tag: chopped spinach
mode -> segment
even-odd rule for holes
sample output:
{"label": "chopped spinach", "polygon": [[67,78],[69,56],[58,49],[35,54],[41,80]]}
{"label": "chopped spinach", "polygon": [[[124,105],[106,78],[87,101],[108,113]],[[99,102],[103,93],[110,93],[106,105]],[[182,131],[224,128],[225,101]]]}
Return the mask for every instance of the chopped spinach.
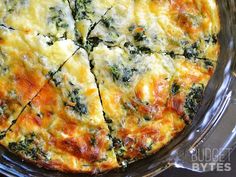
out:
{"label": "chopped spinach", "polygon": [[112,119],[111,119],[106,115],[104,116],[105,118],[106,123],[111,124],[113,122]]}
{"label": "chopped spinach", "polygon": [[206,69],[208,69],[214,67],[214,65],[212,61],[208,59],[204,59],[204,65]]}
{"label": "chopped spinach", "polygon": [[125,152],[126,152],[125,147],[123,146],[121,147],[118,149],[117,148],[116,155],[119,157],[123,157]]}
{"label": "chopped spinach", "polygon": [[18,0],[6,0],[5,3],[7,11],[10,13],[14,12],[15,9],[18,3]]}
{"label": "chopped spinach", "polygon": [[81,116],[86,114],[88,113],[88,109],[86,105],[87,104],[84,104],[82,100],[82,96],[80,94],[80,89],[78,88],[73,89],[71,92],[69,92],[68,96],[71,102],[75,104],[74,106],[70,106],[72,107],[74,111],[78,112]]}
{"label": "chopped spinach", "polygon": [[138,54],[151,54],[152,52],[150,48],[145,46],[136,46],[138,47],[134,46],[131,42],[126,42],[124,45],[124,47],[128,50],[131,55]]}
{"label": "chopped spinach", "polygon": [[90,142],[91,145],[94,146],[95,146],[97,142],[96,143],[96,139],[95,135],[91,135]]}
{"label": "chopped spinach", "polygon": [[133,36],[135,41],[139,42],[145,40],[146,38],[145,31],[141,31],[139,32],[135,32],[135,34]]}
{"label": "chopped spinach", "polygon": [[50,47],[52,45],[57,41],[58,41],[62,40],[67,39],[67,32],[65,31],[61,37],[58,37],[54,35],[50,34],[44,35],[46,36],[50,39],[47,41],[47,43]]}
{"label": "chopped spinach", "polygon": [[108,18],[103,18],[101,21],[104,26],[109,29],[115,29],[115,28],[112,24],[114,21],[114,19],[110,17],[106,17]]}
{"label": "chopped spinach", "polygon": [[53,76],[51,80],[55,85],[57,87],[61,84],[62,80],[62,78],[57,74],[53,75]]}
{"label": "chopped spinach", "polygon": [[138,47],[136,47],[130,42],[126,42],[124,45],[124,47],[126,47],[130,54],[139,54],[139,52],[137,48]]}
{"label": "chopped spinach", "polygon": [[139,53],[149,54],[153,53],[152,52],[150,48],[149,47],[141,46],[136,47],[139,49],[137,50],[141,52]]}
{"label": "chopped spinach", "polygon": [[1,131],[0,134],[0,140],[4,139],[6,135],[7,131]]}
{"label": "chopped spinach", "polygon": [[9,67],[5,65],[1,65],[0,63],[0,75],[4,75],[8,73],[9,71]]}
{"label": "chopped spinach", "polygon": [[113,138],[113,146],[117,148],[119,148],[123,146],[123,142],[119,139],[117,138]]}
{"label": "chopped spinach", "polygon": [[100,38],[96,37],[89,37],[87,40],[87,42],[86,47],[87,51],[93,51],[93,48],[98,46],[101,41],[102,43],[102,40]]}
{"label": "chopped spinach", "polygon": [[209,43],[216,44],[218,40],[216,35],[214,34],[212,35],[208,35],[210,36],[205,37],[205,42]]}
{"label": "chopped spinach", "polygon": [[59,29],[64,29],[68,28],[69,25],[68,24],[65,20],[65,14],[60,7],[51,7],[49,8],[50,12],[49,22],[51,22],[55,23],[56,27],[59,31]]}
{"label": "chopped spinach", "polygon": [[88,19],[89,21],[89,18],[90,20],[89,15],[94,13],[93,12],[89,7],[89,4],[91,4],[92,0],[75,0],[74,8],[73,13],[73,17],[74,15],[75,20],[79,20]]}
{"label": "chopped spinach", "polygon": [[144,117],[145,122],[146,121],[150,121],[151,119],[151,117],[147,115],[145,116]]}
{"label": "chopped spinach", "polygon": [[135,25],[131,25],[128,29],[129,32],[131,32],[135,29]]}
{"label": "chopped spinach", "polygon": [[22,154],[29,158],[33,160],[49,160],[48,157],[47,153],[45,152],[41,149],[36,141],[37,138],[35,134],[33,133],[26,135],[23,140],[21,140],[17,142],[12,142],[8,144],[9,149],[13,152]]}
{"label": "chopped spinach", "polygon": [[115,80],[119,80],[122,74],[119,67],[117,66],[119,65],[114,65],[110,67],[110,71],[112,75],[114,81]]}
{"label": "chopped spinach", "polygon": [[175,59],[175,57],[179,54],[177,54],[173,51],[169,51],[171,52],[165,52],[165,54],[170,56],[171,58]]}
{"label": "chopped spinach", "polygon": [[192,119],[194,117],[198,110],[199,104],[201,103],[204,91],[204,85],[202,84],[194,84],[190,90],[190,91],[186,97],[184,108],[185,108],[185,111],[188,117]]}
{"label": "chopped spinach", "polygon": [[171,92],[174,96],[175,95],[179,92],[180,87],[181,86],[176,83],[175,83],[172,85]]}
{"label": "chopped spinach", "polygon": [[120,64],[120,65],[115,64],[110,67],[110,71],[112,75],[114,81],[120,81],[126,83],[130,82],[134,74],[134,73],[138,70],[134,68],[130,68],[123,66],[125,65]]}
{"label": "chopped spinach", "polygon": [[133,73],[135,70],[127,68],[125,68],[123,69],[122,82],[130,82],[131,79],[133,75]]}
{"label": "chopped spinach", "polygon": [[140,147],[139,151],[142,155],[146,156],[147,155],[147,151],[146,148],[142,147]]}
{"label": "chopped spinach", "polygon": [[134,40],[137,42],[140,42],[146,40],[147,36],[146,38],[144,26],[139,26],[141,25],[135,26],[137,25],[132,25],[127,29],[131,32],[132,32]]}
{"label": "chopped spinach", "polygon": [[184,54],[183,54],[185,58],[190,59],[194,59],[198,58],[199,53],[198,48],[198,47],[197,43],[192,44],[190,47],[186,47],[184,50]]}

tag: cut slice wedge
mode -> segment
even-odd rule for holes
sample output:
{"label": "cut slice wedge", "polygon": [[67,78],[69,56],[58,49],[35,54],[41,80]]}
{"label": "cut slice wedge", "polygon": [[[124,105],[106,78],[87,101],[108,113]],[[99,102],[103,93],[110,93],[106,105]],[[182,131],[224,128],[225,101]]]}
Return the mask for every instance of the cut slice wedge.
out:
{"label": "cut slice wedge", "polygon": [[72,55],[77,48],[71,40],[59,41],[50,46],[47,44],[48,38],[40,35],[35,36],[30,34],[27,34],[23,32],[4,29],[0,29],[0,99],[0,129],[1,135],[3,138],[10,125],[13,123],[20,113],[25,105],[35,96],[51,76],[54,73],[58,70],[63,62]]}
{"label": "cut slice wedge", "polygon": [[[90,71],[87,55],[84,51],[80,50],[53,76],[52,80],[43,87],[39,93],[21,115],[16,123],[3,141],[4,145],[27,160],[35,162],[40,165],[50,169],[54,169],[62,171],[75,172],[81,172],[96,173],[109,170],[118,167],[115,154],[113,150],[112,143],[110,139],[108,128],[103,117],[102,107],[99,98],[98,92],[93,75]],[[25,144],[23,149],[22,144]]]}
{"label": "cut slice wedge", "polygon": [[0,2],[0,24],[3,24],[14,29],[26,32],[35,33],[39,33],[43,35],[49,35],[53,41],[57,40],[60,38],[65,38],[74,39],[74,22],[71,11],[67,2],[62,0],[51,0],[47,1],[37,0],[4,0]]}
{"label": "cut slice wedge", "polygon": [[170,93],[172,80],[175,73],[175,69],[173,61],[170,57],[158,54],[142,55],[137,55],[136,57],[130,58],[130,54],[118,47],[110,48],[100,44],[91,54],[91,58],[95,64],[94,71],[98,82],[106,120],[109,126],[113,140],[115,151],[120,163],[123,164],[137,160],[155,152],[165,145],[178,133],[185,127],[185,123],[176,112],[166,107]]}

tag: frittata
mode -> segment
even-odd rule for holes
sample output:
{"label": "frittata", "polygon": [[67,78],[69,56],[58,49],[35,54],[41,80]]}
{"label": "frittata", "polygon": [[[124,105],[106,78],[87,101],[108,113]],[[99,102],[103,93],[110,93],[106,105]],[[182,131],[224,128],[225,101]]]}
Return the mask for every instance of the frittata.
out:
{"label": "frittata", "polygon": [[218,38],[220,23],[218,8],[215,0],[42,0],[1,0],[0,5],[0,144],[24,159],[41,167],[67,172],[84,173],[98,173],[126,166],[131,163],[155,153],[170,142],[192,122],[198,110],[208,83],[215,70],[220,49]]}

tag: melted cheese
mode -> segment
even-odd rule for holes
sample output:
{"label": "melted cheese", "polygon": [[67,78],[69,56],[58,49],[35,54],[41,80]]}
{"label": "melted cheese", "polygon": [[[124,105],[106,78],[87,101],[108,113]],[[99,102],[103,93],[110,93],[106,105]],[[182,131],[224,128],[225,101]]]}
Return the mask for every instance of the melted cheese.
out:
{"label": "melted cheese", "polygon": [[43,1],[35,0],[2,0],[0,6],[0,130],[5,131],[18,116],[17,122],[12,129],[0,143],[24,158],[46,168],[74,172],[100,172],[116,168],[128,161],[129,163],[158,151],[174,138],[191,120],[197,112],[204,90],[214,71],[220,47],[217,38],[220,28],[219,12],[215,0],[97,0],[70,0],[66,1],[58,0]]}
{"label": "melted cheese", "polygon": [[43,1],[39,0],[2,0],[0,3],[1,10],[0,17],[0,22],[15,29],[27,32],[35,33],[39,33],[45,35],[50,35],[54,36],[58,38],[62,37],[66,34],[68,38],[73,39],[74,37],[74,21],[68,4],[66,1],[58,0]]}
{"label": "melted cheese", "polygon": [[92,172],[103,171],[118,167],[118,165],[112,148],[112,143],[109,138],[109,134],[107,126],[103,118],[102,109],[94,79],[89,69],[89,63],[83,51],[79,51],[75,56],[71,58],[57,74],[53,78],[50,83],[46,84],[32,101],[31,106],[26,108],[19,118],[17,122],[13,127],[11,133],[4,139],[3,144],[8,147],[13,142],[18,142],[33,133],[39,138],[39,142],[35,142],[45,153],[47,158],[36,152],[37,159],[34,159],[23,150],[18,152],[22,157],[47,167],[64,171],[79,172]]}
{"label": "melted cheese", "polygon": [[[130,60],[129,55],[123,50],[119,48],[108,49],[105,45],[99,45],[91,54],[95,64],[94,72],[98,80],[104,111],[108,120],[110,127],[113,138],[119,140],[124,145],[115,147],[118,158],[134,160],[134,158],[139,158],[145,156],[141,151],[143,150],[148,154],[156,151],[165,144],[172,139],[175,134],[181,130],[185,125],[174,112],[165,111],[165,105],[169,96],[170,85],[171,79],[176,71],[175,70],[173,62],[165,56],[155,54],[139,56]],[[134,69],[129,82],[124,82],[124,78],[129,76],[122,76],[122,71],[119,71],[122,79],[114,78],[114,73],[111,73],[111,67],[116,66],[123,65],[125,70],[130,67]],[[175,123],[180,121],[180,128],[176,128]],[[121,147],[124,152],[120,155]],[[168,61],[168,64],[163,64]],[[168,116],[169,114],[174,116]]]}
{"label": "melted cheese", "polygon": [[45,84],[47,80],[47,76],[49,72],[54,72],[58,69],[62,62],[72,54],[75,49],[71,41],[60,41],[49,47],[47,44],[47,39],[42,36],[34,36],[29,34],[25,34],[21,32],[4,30],[5,29],[0,29],[0,41],[1,39],[0,47],[1,55],[0,64],[1,68],[0,81],[0,99],[2,112],[1,117],[1,127],[0,125],[1,132],[5,130],[18,115],[22,109],[41,88]]}

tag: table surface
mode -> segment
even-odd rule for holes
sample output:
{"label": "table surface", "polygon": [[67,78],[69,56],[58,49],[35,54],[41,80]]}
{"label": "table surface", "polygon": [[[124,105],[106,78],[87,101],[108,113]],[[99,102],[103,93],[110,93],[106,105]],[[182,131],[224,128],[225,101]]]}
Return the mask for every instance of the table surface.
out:
{"label": "table surface", "polygon": [[236,150],[233,150],[235,151],[231,154],[230,161],[232,170],[229,172],[222,172],[212,171],[214,172],[201,173],[193,172],[188,170],[182,169],[171,168],[167,170],[161,174],[156,177],[236,177]]}

